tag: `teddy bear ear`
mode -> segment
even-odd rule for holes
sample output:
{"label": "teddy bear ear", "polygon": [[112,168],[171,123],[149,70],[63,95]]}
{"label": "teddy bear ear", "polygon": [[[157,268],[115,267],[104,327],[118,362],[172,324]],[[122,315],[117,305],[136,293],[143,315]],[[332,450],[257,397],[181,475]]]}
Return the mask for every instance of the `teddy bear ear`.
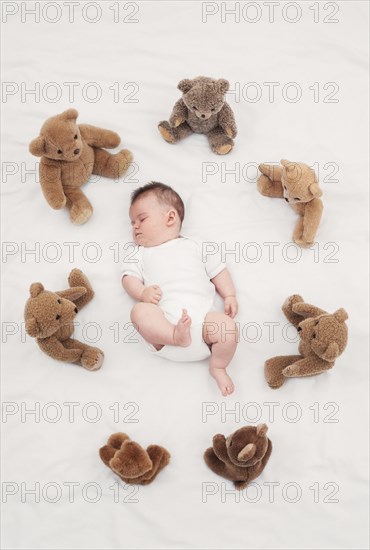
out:
{"label": "teddy bear ear", "polygon": [[337,321],[341,323],[347,320],[348,319],[348,315],[345,309],[344,308],[340,308],[333,314]]}
{"label": "teddy bear ear", "polygon": [[248,443],[238,454],[238,460],[243,462],[251,459],[254,455],[256,451],[256,445],[252,443]]}
{"label": "teddy bear ear", "polygon": [[317,198],[322,196],[322,191],[317,183],[314,183],[309,186],[309,189],[313,196]]}
{"label": "teddy bear ear", "polygon": [[65,120],[74,120],[74,122],[77,118],[79,113],[78,112],[76,109],[71,108],[65,111],[61,114],[61,118]]}
{"label": "teddy bear ear", "polygon": [[286,159],[282,159],[281,161],[280,159],[280,164],[284,166],[285,167],[286,167],[291,164],[292,164],[292,162]]}
{"label": "teddy bear ear", "polygon": [[266,434],[268,430],[268,426],[264,423],[263,424],[259,424],[256,429],[258,438],[259,437],[264,437]]}
{"label": "teddy bear ear", "polygon": [[148,454],[140,445],[133,441],[127,440],[122,445],[121,449],[117,451],[114,456],[109,462],[110,467],[117,474],[127,478],[132,479],[144,474],[151,470],[153,466],[153,464]]}
{"label": "teddy bear ear", "polygon": [[35,318],[33,317],[29,317],[26,321],[25,328],[28,335],[32,337],[36,337],[39,335],[40,331],[38,324]]}
{"label": "teddy bear ear", "polygon": [[38,296],[44,289],[44,286],[40,283],[34,283],[32,284],[31,285],[29,291],[32,298],[34,298]]}
{"label": "teddy bear ear", "polygon": [[45,153],[45,141],[44,137],[40,135],[29,143],[29,150],[32,155],[39,157],[43,156]]}
{"label": "teddy bear ear", "polygon": [[217,80],[217,85],[221,93],[225,94],[229,89],[229,87],[230,85],[228,80],[224,79],[221,79]]}
{"label": "teddy bear ear", "polygon": [[188,92],[191,88],[192,88],[193,84],[192,80],[188,79],[182,79],[178,84],[177,88],[184,93]]}

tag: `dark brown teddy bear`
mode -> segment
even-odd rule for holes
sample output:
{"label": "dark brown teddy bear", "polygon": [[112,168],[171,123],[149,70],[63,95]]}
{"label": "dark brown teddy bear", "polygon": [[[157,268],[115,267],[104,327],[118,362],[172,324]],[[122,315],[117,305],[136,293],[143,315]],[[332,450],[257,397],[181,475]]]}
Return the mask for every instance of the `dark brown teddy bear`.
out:
{"label": "dark brown teddy bear", "polygon": [[297,328],[300,336],[299,355],[279,356],[271,358],[265,362],[265,378],[271,388],[279,388],[285,382],[286,378],[316,375],[332,368],[336,360],[344,350],[347,344],[348,330],[345,322],[348,318],[347,312],[342,308],[331,314],[315,306],[305,303],[301,295],[292,295],[286,299],[282,307],[284,313],[289,322]]}
{"label": "dark brown teddy bear", "polygon": [[73,269],[68,277],[69,289],[56,292],[46,291],[41,283],[33,283],[30,288],[30,297],[26,304],[24,313],[26,332],[31,336],[35,338],[41,350],[54,359],[78,364],[89,370],[96,370],[100,368],[103,362],[104,354],[99,348],[93,347],[71,338],[74,330],[73,320],[80,309],[90,302],[95,294],[86,276],[78,269]]}
{"label": "dark brown teddy bear", "polygon": [[163,468],[169,463],[170,455],[166,449],[157,445],[151,445],[145,450],[137,443],[131,440],[126,434],[120,432],[111,435],[108,440],[107,445],[103,446],[99,451],[100,457],[105,464],[127,484],[135,484],[146,485],[152,482]]}
{"label": "dark brown teddy bear", "polygon": [[191,79],[180,80],[177,88],[183,92],[183,97],[176,102],[171,115],[169,121],[161,121],[158,126],[160,133],[167,142],[174,143],[193,133],[206,134],[213,152],[222,155],[230,152],[234,144],[233,138],[237,136],[237,129],[232,109],[225,100],[225,95],[229,88],[229,82],[224,79],[217,80],[202,76]]}
{"label": "dark brown teddy bear", "polygon": [[81,189],[81,185],[88,181],[89,177],[93,174],[110,178],[118,178],[126,171],[132,159],[132,153],[125,149],[113,155],[102,148],[114,148],[118,146],[121,140],[117,133],[90,125],[75,123],[79,113],[74,109],[69,109],[61,114],[49,118],[41,128],[40,135],[30,143],[29,149],[32,154],[41,158],[40,167],[40,181],[42,190],[47,201],[53,209],[60,209],[66,206],[69,208],[71,221],[76,224],[83,224],[89,219],[93,211],[93,207]]}
{"label": "dark brown teddy bear", "polygon": [[266,424],[261,424],[256,427],[252,426],[246,426],[237,430],[226,439],[224,435],[218,434],[213,437],[213,447],[208,448],[204,454],[204,459],[209,468],[217,474],[229,480],[234,482],[235,487],[240,490],[245,488],[250,482],[258,477],[264,469],[268,461],[272,451],[272,444],[270,440],[266,435],[268,428]]}

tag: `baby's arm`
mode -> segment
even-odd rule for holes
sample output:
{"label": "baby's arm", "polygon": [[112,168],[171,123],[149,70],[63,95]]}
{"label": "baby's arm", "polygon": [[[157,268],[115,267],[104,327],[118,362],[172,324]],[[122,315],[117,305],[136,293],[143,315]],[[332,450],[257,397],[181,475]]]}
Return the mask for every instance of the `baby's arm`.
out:
{"label": "baby's arm", "polygon": [[238,311],[238,305],[236,297],[236,293],[234,285],[229,271],[225,268],[217,275],[211,280],[215,286],[217,291],[224,300],[224,312],[231,317],[234,318]]}
{"label": "baby's arm", "polygon": [[161,290],[158,285],[153,285],[146,287],[137,277],[129,275],[125,275],[122,279],[122,285],[126,292],[134,299],[138,301],[156,304],[158,304],[161,298],[162,294]]}

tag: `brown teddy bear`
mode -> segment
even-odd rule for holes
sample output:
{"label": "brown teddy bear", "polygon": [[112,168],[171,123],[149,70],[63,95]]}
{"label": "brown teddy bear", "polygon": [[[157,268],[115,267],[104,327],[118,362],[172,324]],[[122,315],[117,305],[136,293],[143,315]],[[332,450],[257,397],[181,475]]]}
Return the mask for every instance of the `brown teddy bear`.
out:
{"label": "brown teddy bear", "polygon": [[192,79],[184,79],[179,82],[178,87],[183,93],[183,97],[176,102],[169,120],[160,122],[158,126],[160,133],[167,142],[174,143],[194,133],[207,135],[212,151],[221,155],[229,153],[233,147],[234,143],[233,138],[238,134],[233,112],[225,100],[225,95],[229,88],[229,82],[224,79],[217,80],[202,76]]}
{"label": "brown teddy bear", "polygon": [[80,309],[90,302],[95,294],[86,276],[78,269],[73,269],[68,277],[69,289],[56,292],[46,291],[41,283],[33,283],[30,288],[30,297],[26,304],[24,313],[26,333],[35,338],[41,350],[54,359],[78,364],[89,370],[97,370],[102,366],[104,354],[100,349],[90,346],[71,338],[74,328],[73,320]]}
{"label": "brown teddy bear", "polygon": [[108,440],[107,445],[103,446],[99,451],[100,457],[105,464],[127,484],[135,484],[146,485],[152,482],[163,468],[169,463],[170,455],[166,449],[157,445],[149,445],[146,451],[137,443],[131,440],[126,434],[120,432],[111,435]]}
{"label": "brown teddy bear", "polygon": [[293,233],[293,241],[302,247],[309,247],[313,245],[316,233],[321,219],[323,208],[323,204],[319,197],[323,196],[314,172],[309,166],[303,163],[291,162],[287,160],[281,160],[281,165],[274,165],[260,164],[259,169],[262,174],[258,179],[257,184],[260,193],[266,196],[277,198],[284,198],[300,216]]}
{"label": "brown teddy bear", "polygon": [[83,224],[89,219],[93,211],[93,207],[81,189],[81,185],[85,183],[92,174],[112,178],[117,178],[125,172],[133,158],[131,152],[125,149],[113,155],[102,148],[116,148],[120,142],[120,137],[115,132],[84,124],[77,125],[76,120],[79,113],[74,109],[69,109],[62,113],[50,118],[43,124],[39,136],[30,143],[29,149],[32,154],[41,158],[40,167],[40,181],[42,190],[47,201],[53,209],[60,209],[65,206],[69,207],[71,221],[76,224]]}
{"label": "brown teddy bear", "polygon": [[278,388],[284,384],[286,378],[309,376],[319,374],[333,367],[337,358],[341,355],[347,345],[348,331],[345,322],[348,318],[347,312],[342,308],[331,314],[315,306],[305,303],[301,295],[291,295],[284,303],[282,309],[289,322],[293,324],[298,330],[300,337],[299,351],[300,355],[281,356],[273,357],[265,362],[265,377],[268,384],[271,388]]}
{"label": "brown teddy bear", "polygon": [[246,426],[237,430],[226,439],[224,435],[218,434],[213,437],[213,447],[208,448],[204,454],[204,459],[209,468],[217,474],[229,480],[234,482],[235,487],[240,490],[245,488],[250,482],[258,477],[264,469],[270,457],[272,450],[272,444],[266,435],[269,427],[265,424],[260,424],[256,427],[252,426]]}

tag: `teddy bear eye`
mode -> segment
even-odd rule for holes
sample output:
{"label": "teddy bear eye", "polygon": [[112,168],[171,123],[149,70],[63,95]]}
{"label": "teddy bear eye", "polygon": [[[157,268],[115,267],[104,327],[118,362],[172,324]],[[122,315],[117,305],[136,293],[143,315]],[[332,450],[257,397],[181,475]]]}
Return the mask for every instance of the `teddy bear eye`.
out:
{"label": "teddy bear eye", "polygon": [[215,108],[212,108],[211,111],[215,111]]}
{"label": "teddy bear eye", "polygon": [[284,190],[287,190],[287,188],[284,184],[283,186]]}
{"label": "teddy bear eye", "polygon": [[62,150],[60,149],[58,149],[57,153],[60,154],[62,154]]}
{"label": "teddy bear eye", "polygon": [[313,334],[312,338],[316,338],[316,333],[313,333]]}
{"label": "teddy bear eye", "polygon": [[193,109],[197,110],[197,107],[193,105]]}
{"label": "teddy bear eye", "polygon": [[300,198],[296,197],[294,197],[294,200],[300,200]]}
{"label": "teddy bear eye", "polygon": [[61,299],[58,299],[57,301],[60,305],[61,303]]}
{"label": "teddy bear eye", "polygon": [[56,320],[59,320],[61,317],[58,313],[56,316]]}
{"label": "teddy bear eye", "polygon": [[77,133],[74,137],[75,140],[78,138]]}

